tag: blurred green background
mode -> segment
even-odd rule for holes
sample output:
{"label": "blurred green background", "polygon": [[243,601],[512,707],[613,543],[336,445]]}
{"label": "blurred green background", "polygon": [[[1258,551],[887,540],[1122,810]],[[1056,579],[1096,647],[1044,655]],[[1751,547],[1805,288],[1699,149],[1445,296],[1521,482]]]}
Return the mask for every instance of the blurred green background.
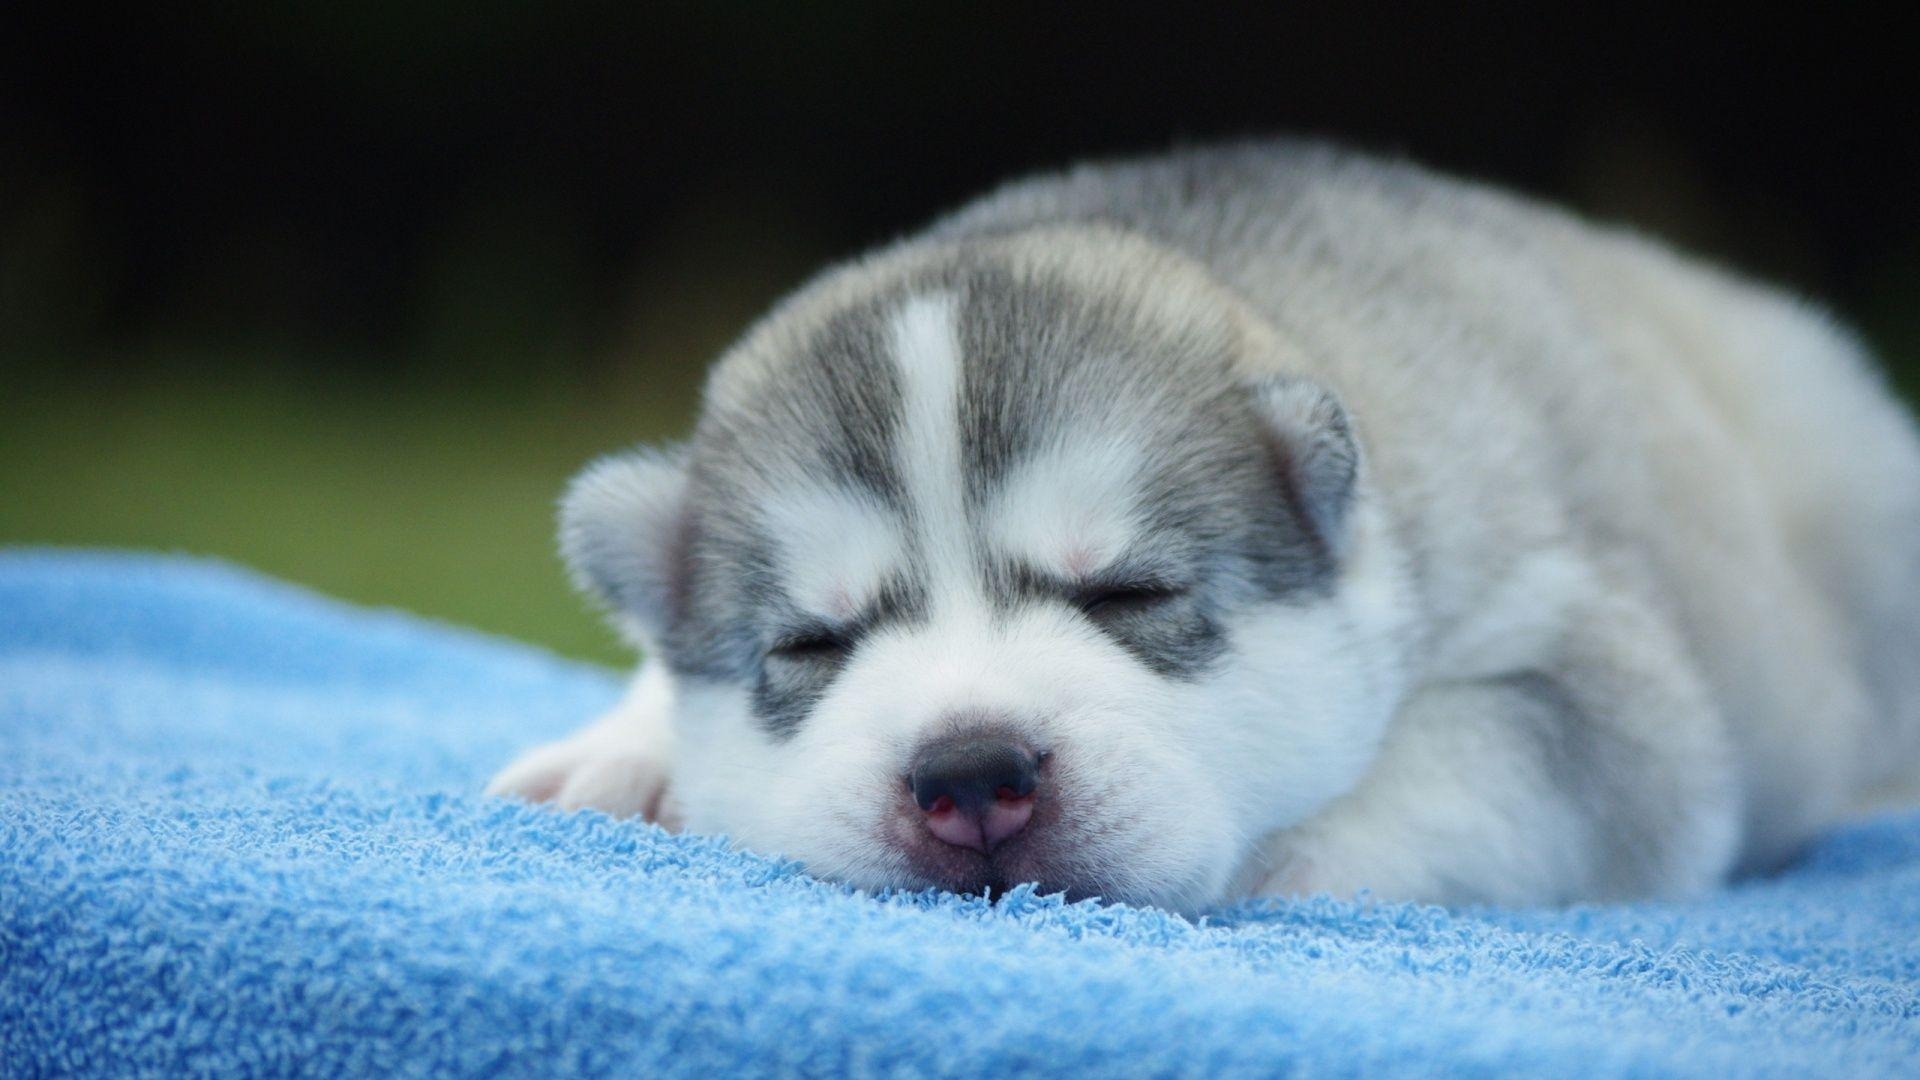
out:
{"label": "blurred green background", "polygon": [[567,587],[551,550],[551,504],[569,472],[595,453],[688,430],[704,366],[768,303],[820,264],[896,235],[1004,177],[1081,158],[1261,132],[1323,134],[1504,183],[1666,236],[1824,299],[1866,332],[1904,388],[1920,382],[1920,164],[1914,148],[1916,85],[1899,27],[1859,12],[1579,12],[1485,5],[1439,18],[1368,3],[1224,15],[1162,7],[875,4],[187,3],[158,7],[6,6],[0,13],[0,542],[132,546],[222,556],[362,602],[397,606],[610,662],[624,653]]}

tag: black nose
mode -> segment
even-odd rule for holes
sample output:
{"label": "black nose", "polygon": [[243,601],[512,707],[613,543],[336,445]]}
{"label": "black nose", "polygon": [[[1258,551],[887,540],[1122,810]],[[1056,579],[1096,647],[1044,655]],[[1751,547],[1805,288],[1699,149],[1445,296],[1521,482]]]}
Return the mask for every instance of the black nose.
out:
{"label": "black nose", "polygon": [[979,816],[998,799],[1027,797],[1034,791],[1040,766],[1034,752],[1005,737],[977,736],[938,741],[924,748],[912,767],[908,780],[918,807],[932,812],[943,797],[968,816]]}

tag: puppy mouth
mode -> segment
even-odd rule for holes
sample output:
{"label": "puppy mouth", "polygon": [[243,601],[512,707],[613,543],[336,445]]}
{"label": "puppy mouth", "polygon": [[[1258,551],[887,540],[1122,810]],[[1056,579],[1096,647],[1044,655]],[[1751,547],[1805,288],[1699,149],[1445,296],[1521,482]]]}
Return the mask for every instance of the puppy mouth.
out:
{"label": "puppy mouth", "polygon": [[1030,884],[1043,894],[1065,893],[1071,901],[1099,894],[1076,871],[1077,860],[1070,827],[1062,828],[1063,800],[1050,792],[1035,797],[1031,822],[1025,829],[986,852],[944,842],[929,829],[910,799],[906,799],[891,816],[882,841],[904,855],[912,874],[927,885],[958,893],[1001,897],[1016,886]]}

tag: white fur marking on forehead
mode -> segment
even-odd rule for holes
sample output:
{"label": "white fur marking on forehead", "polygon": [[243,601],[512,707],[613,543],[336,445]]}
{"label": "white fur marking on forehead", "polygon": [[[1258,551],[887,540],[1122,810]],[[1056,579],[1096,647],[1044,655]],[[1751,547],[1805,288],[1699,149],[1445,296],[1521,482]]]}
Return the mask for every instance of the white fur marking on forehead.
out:
{"label": "white fur marking on forehead", "polygon": [[910,299],[896,315],[891,330],[892,353],[900,375],[903,395],[903,417],[898,443],[898,462],[937,595],[958,587],[969,575],[970,550],[959,416],[961,365],[954,298],[948,294]]}
{"label": "white fur marking on forehead", "polygon": [[888,577],[905,561],[902,541],[895,518],[875,502],[847,490],[835,488],[811,488],[779,494],[764,508],[771,534],[778,539],[781,577],[796,605],[829,622],[852,619],[876,596]]}
{"label": "white fur marking on forehead", "polygon": [[1012,470],[995,501],[990,528],[1000,551],[1067,578],[1086,578],[1123,555],[1134,542],[1140,448],[1125,439],[1083,435],[1060,442],[1023,461]]}

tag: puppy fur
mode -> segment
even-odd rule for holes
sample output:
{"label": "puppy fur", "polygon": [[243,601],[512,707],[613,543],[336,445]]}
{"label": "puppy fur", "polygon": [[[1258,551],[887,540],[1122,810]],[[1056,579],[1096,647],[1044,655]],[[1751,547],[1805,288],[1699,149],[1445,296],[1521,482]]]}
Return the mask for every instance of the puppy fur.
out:
{"label": "puppy fur", "polygon": [[[1017,882],[1189,911],[1241,895],[1328,893],[1435,901],[1531,903],[1684,894],[1781,861],[1874,788],[1912,773],[1920,748],[1920,444],[1858,344],[1817,310],[1637,238],[1484,188],[1317,145],[1261,142],[1079,169],[1009,185],[894,246],[821,275],[760,322],[718,363],[689,443],[605,458],[578,478],[562,503],[562,544],[572,569],[646,655],[631,692],[607,718],[506,768],[492,791],[712,830],[859,886],[1000,889]],[[902,779],[930,739],[975,731],[1008,731],[1046,755],[1033,824],[991,858],[929,838]]]}

